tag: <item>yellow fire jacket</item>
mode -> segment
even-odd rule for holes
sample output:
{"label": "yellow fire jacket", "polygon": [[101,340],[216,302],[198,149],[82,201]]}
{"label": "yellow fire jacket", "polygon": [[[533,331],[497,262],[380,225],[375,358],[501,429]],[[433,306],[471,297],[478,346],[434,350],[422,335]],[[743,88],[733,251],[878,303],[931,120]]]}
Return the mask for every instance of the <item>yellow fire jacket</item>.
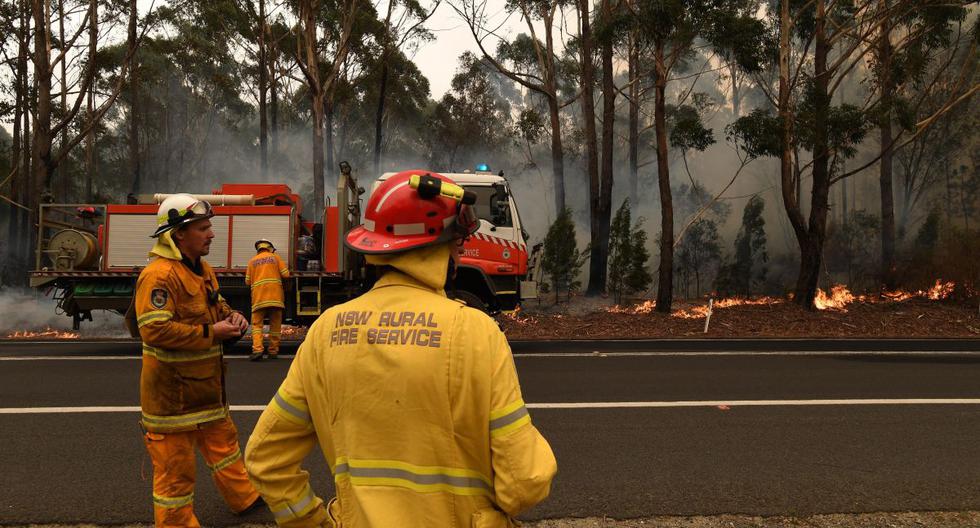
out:
{"label": "yellow fire jacket", "polygon": [[288,267],[277,254],[267,251],[261,251],[251,258],[248,264],[245,279],[246,285],[251,287],[251,310],[254,311],[265,308],[284,308],[284,298],[282,280],[289,277]]}
{"label": "yellow fire jacket", "polygon": [[221,343],[214,339],[213,324],[231,314],[232,310],[218,293],[218,282],[211,267],[202,259],[198,271],[193,270],[173,243],[169,233],[164,233],[150,253],[157,257],[143,270],[138,278],[135,297],[136,315],[143,346],[140,392],[143,427],[150,432],[171,432],[195,429],[201,424],[224,418],[228,413],[223,382],[224,367]]}
{"label": "yellow fire jacket", "polygon": [[[368,262],[390,267],[370,292],[347,303],[330,308],[312,326],[277,393],[260,418],[246,448],[246,468],[281,526],[402,527],[465,527],[492,528],[514,526],[512,517],[547,497],[557,466],[550,446],[533,425],[522,398],[513,358],[504,335],[490,317],[446,297],[442,289],[446,274],[449,247],[439,246],[392,256],[368,256]],[[315,496],[300,463],[318,443],[335,478],[337,498],[327,507]]]}

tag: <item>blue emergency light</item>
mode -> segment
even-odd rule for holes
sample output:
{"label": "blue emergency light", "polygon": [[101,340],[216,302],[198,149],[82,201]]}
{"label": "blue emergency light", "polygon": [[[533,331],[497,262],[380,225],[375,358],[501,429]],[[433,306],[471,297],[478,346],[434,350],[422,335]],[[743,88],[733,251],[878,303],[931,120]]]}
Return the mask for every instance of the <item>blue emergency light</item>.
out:
{"label": "blue emergency light", "polygon": [[476,165],[476,171],[485,172],[489,172],[490,168],[488,164],[483,163]]}

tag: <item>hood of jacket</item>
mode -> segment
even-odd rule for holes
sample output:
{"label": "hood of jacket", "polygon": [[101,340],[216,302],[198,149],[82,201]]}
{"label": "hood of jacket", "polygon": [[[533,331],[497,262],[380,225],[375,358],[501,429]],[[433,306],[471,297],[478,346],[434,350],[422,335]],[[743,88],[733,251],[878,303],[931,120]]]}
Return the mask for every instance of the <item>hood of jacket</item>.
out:
{"label": "hood of jacket", "polygon": [[[401,253],[391,254],[365,254],[367,263],[379,266],[389,266],[406,275],[430,289],[444,294],[444,290],[451,251],[450,244],[446,243],[421,248]],[[383,277],[378,283],[387,282]]]}

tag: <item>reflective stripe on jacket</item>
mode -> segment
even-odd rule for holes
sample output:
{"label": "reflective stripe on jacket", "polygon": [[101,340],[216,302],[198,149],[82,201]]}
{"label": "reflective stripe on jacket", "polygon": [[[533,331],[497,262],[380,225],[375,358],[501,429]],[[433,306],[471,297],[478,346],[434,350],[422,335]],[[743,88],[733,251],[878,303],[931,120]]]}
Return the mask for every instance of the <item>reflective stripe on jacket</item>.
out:
{"label": "reflective stripe on jacket", "polygon": [[246,448],[246,464],[252,479],[281,526],[307,526],[323,522],[327,515],[322,500],[314,495],[300,463],[318,443],[334,475],[338,499],[331,511],[345,528],[383,526],[416,527],[453,526],[507,527],[514,516],[547,497],[557,465],[549,445],[534,426],[523,402],[513,359],[505,337],[491,317],[447,298],[441,288],[446,272],[449,248],[442,246],[407,253],[383,262],[397,269],[386,272],[371,291],[354,300],[327,310],[310,329],[284,381],[259,420]]}
{"label": "reflective stripe on jacket", "polygon": [[[217,292],[218,282],[210,266],[202,260],[200,276],[179,259],[160,257],[152,261],[141,273],[137,282],[135,305],[143,349],[140,394],[143,426],[150,432],[170,432],[194,429],[201,424],[224,418],[228,413],[223,384],[223,360],[221,343],[214,340],[213,324],[227,317],[233,311]],[[208,302],[209,290],[214,303]]]}
{"label": "reflective stripe on jacket", "polygon": [[248,263],[245,280],[246,285],[251,287],[251,310],[253,311],[264,308],[284,308],[284,299],[282,279],[289,277],[288,267],[278,255],[270,251],[264,250],[252,257]]}

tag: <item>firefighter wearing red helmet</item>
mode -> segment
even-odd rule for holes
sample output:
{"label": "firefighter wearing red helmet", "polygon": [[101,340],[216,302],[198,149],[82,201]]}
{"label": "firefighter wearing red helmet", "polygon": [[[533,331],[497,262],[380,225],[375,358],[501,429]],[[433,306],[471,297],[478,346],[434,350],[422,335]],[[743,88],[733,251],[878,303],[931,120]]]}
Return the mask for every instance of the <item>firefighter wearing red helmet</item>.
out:
{"label": "firefighter wearing red helmet", "polygon": [[[505,337],[491,317],[445,296],[445,286],[464,240],[480,225],[471,207],[474,197],[443,175],[419,170],[397,173],[378,186],[367,202],[364,223],[346,235],[347,246],[366,255],[367,263],[380,267],[381,277],[370,291],[352,301],[330,308],[312,325],[291,366],[289,373],[257,424],[246,449],[246,464],[253,482],[281,526],[406,527],[465,526],[500,528],[514,526],[513,517],[547,497],[557,467],[551,448],[532,423],[521,394],[513,358]],[[300,462],[319,444],[335,478],[337,496],[326,505],[314,493]]]}
{"label": "firefighter wearing red helmet", "polygon": [[219,293],[217,278],[205,259],[214,235],[209,218],[213,216],[210,204],[187,194],[168,196],[160,205],[154,245],[149,254],[153,259],[141,273],[137,282],[134,304],[142,347],[142,367],[140,379],[141,424],[144,430],[144,441],[153,465],[153,498],[155,525],[159,527],[200,527],[193,510],[196,467],[195,451],[201,452],[225,501],[233,511],[241,513],[260,503],[259,495],[250,483],[242,460],[237,430],[231,419],[224,386],[223,342],[240,336],[248,324],[242,313],[233,311]]}

